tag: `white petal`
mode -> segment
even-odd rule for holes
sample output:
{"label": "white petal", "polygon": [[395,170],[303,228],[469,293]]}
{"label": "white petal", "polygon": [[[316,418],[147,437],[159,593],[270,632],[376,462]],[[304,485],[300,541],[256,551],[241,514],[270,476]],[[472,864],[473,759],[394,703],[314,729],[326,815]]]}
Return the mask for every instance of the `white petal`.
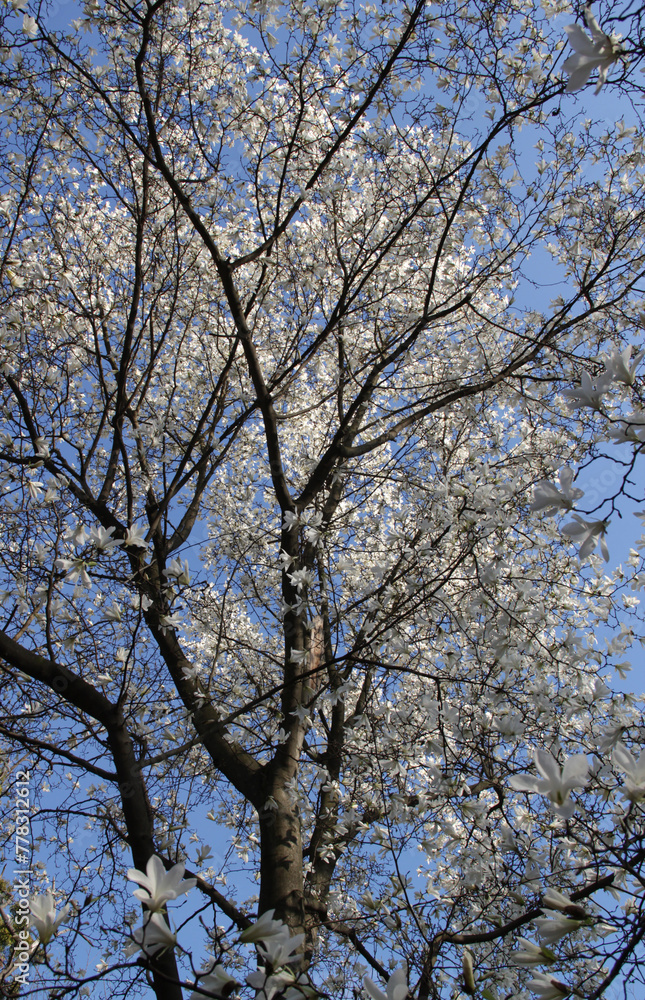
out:
{"label": "white petal", "polygon": [[363,987],[372,1000],[388,1000],[386,994],[373,982],[369,976],[364,976],[363,981]]}
{"label": "white petal", "polygon": [[[576,69],[572,71],[569,79],[565,88],[565,93],[571,93],[585,86],[589,78],[594,67],[592,62],[587,64],[579,65]],[[567,68],[565,63],[565,69]]]}
{"label": "white petal", "polygon": [[529,791],[533,792],[538,791],[541,783],[535,777],[520,775],[514,775],[509,780],[509,784],[514,790],[523,791]]}
{"label": "white petal", "polygon": [[561,769],[558,763],[550,753],[541,749],[537,749],[535,756],[535,760],[538,771],[542,774],[544,778],[552,784],[561,784]]}
{"label": "white petal", "polygon": [[562,775],[562,783],[571,788],[578,786],[584,786],[588,781],[589,763],[585,755],[577,754],[568,758],[563,768]]}
{"label": "white petal", "polygon": [[597,45],[589,38],[578,24],[572,24],[564,28],[571,46],[577,53],[589,56],[598,56]]}
{"label": "white petal", "polygon": [[594,14],[588,6],[586,6],[584,12],[587,25],[597,43],[604,43],[607,38],[606,34],[601,29]]}
{"label": "white petal", "polygon": [[615,747],[613,753],[613,760],[620,770],[628,774],[633,773],[636,769],[636,760],[623,744],[618,743]]}

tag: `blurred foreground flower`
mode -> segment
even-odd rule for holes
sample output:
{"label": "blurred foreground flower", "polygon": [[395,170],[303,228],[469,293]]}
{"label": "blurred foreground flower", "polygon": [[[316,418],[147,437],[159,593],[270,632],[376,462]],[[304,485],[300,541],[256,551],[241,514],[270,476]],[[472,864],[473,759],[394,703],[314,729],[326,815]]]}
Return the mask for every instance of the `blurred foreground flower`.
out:
{"label": "blurred foreground flower", "polygon": [[536,918],[534,922],[537,928],[540,938],[548,944],[553,944],[560,940],[560,939],[586,925],[588,921],[572,919],[564,916],[557,917],[544,917]]}
{"label": "blurred foreground flower", "polygon": [[609,550],[604,536],[608,526],[607,521],[586,521],[580,515],[574,514],[574,520],[563,526],[562,533],[580,544],[579,553],[579,558],[583,559],[592,553],[599,542],[604,561],[609,561]]}
{"label": "blurred foreground flower", "polygon": [[595,17],[587,6],[585,12],[585,19],[592,37],[588,37],[579,25],[575,24],[565,27],[570,44],[575,53],[564,62],[563,69],[570,74],[566,89],[567,94],[583,88],[594,69],[598,69],[598,81],[594,94],[598,94],[606,80],[609,68],[620,57],[621,47],[617,37],[607,35],[601,30]]}

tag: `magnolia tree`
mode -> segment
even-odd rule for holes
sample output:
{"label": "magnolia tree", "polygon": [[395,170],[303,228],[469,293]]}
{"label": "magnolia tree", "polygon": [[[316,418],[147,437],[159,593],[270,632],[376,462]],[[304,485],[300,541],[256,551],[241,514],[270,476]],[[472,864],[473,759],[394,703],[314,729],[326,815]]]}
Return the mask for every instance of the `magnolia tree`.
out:
{"label": "magnolia tree", "polygon": [[[642,702],[611,687],[638,630],[636,609],[645,574],[638,546],[619,570],[607,574],[605,528],[628,495],[643,500],[630,478],[645,438],[639,347],[645,262],[644,141],[638,115],[642,9],[629,4],[583,11],[558,0],[459,2],[89,0],[65,31],[44,4],[12,0],[2,13],[2,307],[0,319],[1,661],[6,876],[14,889],[1,914],[11,941],[2,981],[21,996],[340,998],[596,998],[642,976],[645,768]],[[606,120],[608,93],[627,119]]]}

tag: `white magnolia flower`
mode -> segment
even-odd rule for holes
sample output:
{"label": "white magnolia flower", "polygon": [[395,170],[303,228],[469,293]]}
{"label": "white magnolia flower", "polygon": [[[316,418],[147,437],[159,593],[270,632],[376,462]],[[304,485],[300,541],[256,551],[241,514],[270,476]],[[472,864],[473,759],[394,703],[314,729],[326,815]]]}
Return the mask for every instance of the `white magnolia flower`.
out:
{"label": "white magnolia flower", "polygon": [[586,920],[577,920],[569,918],[565,916],[552,917],[544,917],[536,918],[534,922],[537,928],[540,938],[548,944],[552,944],[556,942],[566,935],[575,931],[586,924]]}
{"label": "white magnolia flower", "polygon": [[629,386],[633,385],[636,379],[635,371],[638,365],[645,355],[645,351],[641,350],[632,361],[631,356],[633,349],[631,345],[620,351],[615,347],[610,356],[604,360],[606,372],[615,380]]}
{"label": "white magnolia flower", "polygon": [[182,620],[181,615],[175,614],[173,615],[160,615],[159,620],[160,629],[164,635],[171,628],[176,628],[182,626]]}
{"label": "white magnolia flower", "polygon": [[516,790],[537,792],[548,796],[554,807],[555,813],[564,818],[570,818],[576,808],[570,800],[570,793],[573,788],[582,787],[587,783],[589,765],[585,755],[574,755],[569,757],[562,768],[551,754],[539,748],[535,755],[535,762],[538,772],[542,775],[542,779],[524,775],[511,777],[510,784]]}
{"label": "white magnolia flower", "polygon": [[34,449],[37,456],[45,458],[50,456],[50,454],[48,445],[44,437],[37,437],[34,441]]}
{"label": "white magnolia flower", "polygon": [[128,879],[137,883],[144,888],[133,890],[134,896],[140,900],[152,911],[160,911],[168,901],[174,899],[190,890],[196,883],[196,878],[182,879],[186,868],[183,863],[176,864],[167,872],[159,856],[152,855],[146,864],[146,874],[136,869],[129,869],[127,875]]}
{"label": "white magnolia flower", "polygon": [[116,528],[112,527],[107,529],[101,526],[91,528],[90,533],[91,542],[97,548],[102,551],[108,552],[115,548],[123,544],[122,540],[111,538]]}
{"label": "white magnolia flower", "polygon": [[579,558],[584,559],[593,552],[597,544],[600,543],[601,552],[605,561],[609,561],[609,550],[604,536],[608,527],[608,521],[587,521],[577,514],[573,514],[574,520],[565,524],[561,530],[563,534],[569,537],[575,542],[580,543]]}
{"label": "white magnolia flower", "polygon": [[162,914],[158,912],[151,912],[147,918],[144,924],[133,932],[133,939],[126,947],[125,952],[128,957],[141,949],[146,955],[153,955],[164,948],[173,947],[177,944],[176,936],[166,922]]}
{"label": "white magnolia flower", "polygon": [[67,528],[64,535],[65,539],[69,540],[76,546],[83,546],[89,537],[89,533],[83,524],[79,523],[78,522],[74,528],[70,527]]}
{"label": "white magnolia flower", "polygon": [[196,865],[200,866],[207,860],[213,857],[211,845],[207,844],[202,844],[200,846],[196,860]]}
{"label": "white magnolia flower", "polygon": [[69,912],[71,906],[67,903],[56,917],[55,899],[50,891],[32,898],[29,903],[32,919],[31,924],[35,927],[41,942],[47,944],[56,931]]}
{"label": "white magnolia flower", "polygon": [[254,924],[244,930],[240,936],[240,942],[247,943],[268,942],[273,936],[281,936],[286,928],[286,925],[280,920],[274,920],[273,917],[275,910],[271,909],[263,913]]}
{"label": "white magnolia flower", "polygon": [[404,966],[392,974],[388,980],[385,992],[376,986],[369,976],[365,976],[363,980],[363,985],[371,1000],[404,1000],[408,997],[407,968]]}
{"label": "white magnolia flower", "polygon": [[265,964],[269,964],[274,969],[299,961],[302,956],[296,952],[304,942],[305,938],[304,934],[291,935],[288,927],[284,926],[280,934],[271,935],[267,940],[258,943],[258,950]]}
{"label": "white magnolia flower", "polygon": [[80,558],[71,560],[67,559],[56,559],[54,563],[55,568],[59,570],[64,571],[66,575],[65,580],[71,584],[76,584],[79,580],[85,587],[91,587],[91,580],[86,570],[84,560]]}
{"label": "white magnolia flower", "polygon": [[284,988],[295,981],[293,975],[289,970],[282,970],[276,973],[270,974],[262,970],[258,970],[248,975],[246,979],[247,984],[256,990],[256,997],[260,1000],[270,1000],[279,995],[281,999],[285,997]]}
{"label": "white magnolia flower", "polygon": [[527,983],[528,988],[543,1000],[561,1000],[570,994],[569,988],[561,982],[541,973],[536,973],[534,978]]}
{"label": "white magnolia flower", "polygon": [[145,537],[146,532],[144,528],[138,525],[134,525],[127,529],[124,541],[125,546],[147,548],[147,544]]}
{"label": "white magnolia flower", "polygon": [[569,510],[573,508],[575,501],[584,495],[582,490],[572,487],[573,471],[565,466],[558,474],[560,489],[547,480],[539,481],[534,488],[534,498],[530,510],[544,510],[548,516],[552,516],[559,510]]}
{"label": "white magnolia flower", "polygon": [[543,907],[556,910],[563,912],[566,916],[581,920],[586,919],[588,915],[584,908],[578,904],[573,902],[569,897],[553,888],[548,888],[543,896],[542,903]]}
{"label": "white magnolia flower", "polygon": [[36,20],[32,17],[24,14],[22,26],[22,31],[30,38],[35,38],[38,33],[38,26]]}
{"label": "white magnolia flower", "polygon": [[530,967],[541,964],[545,964],[553,962],[554,958],[547,953],[543,948],[524,938],[519,938],[518,943],[522,946],[522,950],[515,952],[511,955],[511,964],[521,967]]}
{"label": "white magnolia flower", "polygon": [[312,584],[314,580],[313,574],[310,570],[304,569],[295,570],[293,574],[289,574],[289,579],[292,584],[296,586],[298,592],[300,592],[303,588]]}
{"label": "white magnolia flower", "polygon": [[625,418],[618,421],[611,427],[607,429],[606,435],[617,443],[642,443],[645,439],[645,411],[634,411]]}
{"label": "white magnolia flower", "polygon": [[169,578],[176,578],[179,584],[190,585],[190,574],[189,565],[187,561],[182,562],[179,558],[172,559],[163,571],[163,575]]}
{"label": "white magnolia flower", "polygon": [[299,526],[301,522],[298,513],[291,511],[285,511],[282,527],[283,530],[291,530]]}
{"label": "white magnolia flower", "polygon": [[476,982],[472,954],[467,948],[462,951],[462,972],[464,988],[469,995],[473,995],[476,991]]}
{"label": "white magnolia flower", "polygon": [[[205,971],[199,974],[199,980],[194,984],[201,989],[209,991],[213,997],[218,998],[225,996],[229,996],[231,991],[237,984],[236,980],[228,974],[222,965],[218,964],[207,973]],[[204,1000],[204,995],[201,993],[193,992],[188,1000]]]}
{"label": "white magnolia flower", "polygon": [[620,43],[615,36],[608,36],[601,30],[595,17],[588,7],[585,7],[585,19],[592,36],[590,39],[578,24],[569,25],[565,29],[571,46],[576,52],[563,63],[564,70],[570,74],[566,89],[566,93],[572,93],[585,85],[594,69],[598,69],[598,81],[594,94],[598,94],[606,79],[610,67],[619,58],[621,51]]}
{"label": "white magnolia flower", "polygon": [[40,542],[36,542],[33,548],[34,554],[39,564],[42,565],[46,560],[50,549]]}
{"label": "white magnolia flower", "polygon": [[615,766],[626,775],[623,792],[624,796],[631,801],[639,801],[645,798],[645,751],[642,752],[637,761],[622,743],[618,743],[615,747],[613,753],[613,761]]}
{"label": "white magnolia flower", "polygon": [[[288,570],[291,565],[294,561],[293,557],[289,555],[286,551],[281,549],[279,553],[278,559],[283,570]],[[287,605],[287,611],[290,607],[290,605]]]}
{"label": "white magnolia flower", "polygon": [[589,407],[593,409],[599,409],[601,404],[601,398],[611,387],[614,378],[609,374],[605,373],[592,380],[587,372],[583,372],[581,376],[581,385],[575,388],[564,390],[563,395],[569,398],[568,408],[572,410],[583,407]]}
{"label": "white magnolia flower", "polygon": [[41,496],[43,487],[43,483],[39,481],[27,480],[27,489],[30,496],[32,500],[38,500]]}
{"label": "white magnolia flower", "polygon": [[113,622],[122,622],[122,611],[119,605],[114,600],[109,608],[104,609],[103,614],[105,620]]}

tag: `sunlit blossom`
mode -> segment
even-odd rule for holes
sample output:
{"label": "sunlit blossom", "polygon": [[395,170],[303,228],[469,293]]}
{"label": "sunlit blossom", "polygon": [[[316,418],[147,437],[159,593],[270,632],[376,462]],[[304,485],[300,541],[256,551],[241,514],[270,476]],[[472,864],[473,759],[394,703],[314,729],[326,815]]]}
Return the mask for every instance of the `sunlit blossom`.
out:
{"label": "sunlit blossom", "polygon": [[162,633],[165,634],[168,630],[180,627],[183,623],[182,617],[178,614],[174,614],[170,615],[159,615],[159,626]]}
{"label": "sunlit blossom", "polygon": [[169,578],[176,578],[179,584],[190,585],[190,571],[188,562],[178,558],[171,560],[163,571],[163,575]]}
{"label": "sunlit blossom", "polygon": [[35,38],[38,33],[38,26],[36,20],[32,16],[24,15],[22,25],[22,31],[30,38]]}
{"label": "sunlit blossom", "polygon": [[118,623],[122,621],[122,609],[114,600],[110,606],[110,607],[102,609],[105,620]]}
{"label": "sunlit blossom", "polygon": [[645,411],[639,410],[633,412],[626,417],[614,422],[606,429],[606,436],[617,444],[628,443],[642,444],[645,439]]}
{"label": "sunlit blossom", "polygon": [[64,537],[70,541],[75,546],[83,546],[90,536],[88,531],[82,523],[78,523],[73,527],[69,527],[66,529]]}
{"label": "sunlit blossom", "polygon": [[86,569],[86,565],[84,560],[80,558],[74,559],[64,559],[60,558],[55,560],[54,564],[55,568],[64,572],[66,581],[71,584],[75,584],[79,582],[86,587],[91,587],[91,579]]}
{"label": "sunlit blossom", "polygon": [[126,546],[133,547],[147,548],[147,542],[145,538],[146,531],[144,527],[137,525],[133,525],[127,529],[125,536],[124,543]]}
{"label": "sunlit blossom", "polygon": [[584,908],[579,904],[572,901],[568,896],[549,886],[542,898],[542,905],[547,908],[557,910],[565,914],[566,916],[584,920],[588,915]]}
{"label": "sunlit blossom", "polygon": [[92,544],[98,549],[105,552],[110,552],[115,548],[123,544],[122,540],[111,537],[116,529],[114,527],[106,528],[101,525],[90,528],[90,539]]}
{"label": "sunlit blossom", "polygon": [[464,949],[462,953],[462,971],[463,985],[465,992],[469,995],[473,995],[476,991],[476,982],[474,966],[472,954],[468,949]]}
{"label": "sunlit blossom", "polygon": [[299,961],[302,956],[298,952],[305,939],[305,934],[291,935],[289,928],[285,926],[279,934],[273,934],[258,943],[258,951],[265,964],[270,964],[273,969]]}

